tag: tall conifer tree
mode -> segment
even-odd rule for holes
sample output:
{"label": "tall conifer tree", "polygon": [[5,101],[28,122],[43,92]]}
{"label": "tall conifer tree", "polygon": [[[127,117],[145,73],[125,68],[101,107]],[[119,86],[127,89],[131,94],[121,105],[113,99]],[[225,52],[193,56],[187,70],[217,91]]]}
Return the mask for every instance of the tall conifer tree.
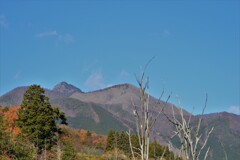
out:
{"label": "tall conifer tree", "polygon": [[115,131],[111,130],[110,130],[107,137],[107,141],[105,149],[105,152],[113,150],[115,147],[115,139],[116,141],[115,135],[116,135]]}
{"label": "tall conifer tree", "polygon": [[66,119],[63,113],[58,110],[58,108],[53,108],[49,102],[49,98],[44,95],[44,89],[42,88],[38,85],[31,85],[25,93],[23,99],[21,106],[21,108],[18,113],[18,123],[19,127],[21,127],[23,133],[27,135],[32,143],[37,147],[39,153],[40,153],[45,149],[50,149],[56,140],[56,133],[58,132],[58,128],[56,122],[58,119],[62,119],[62,123],[66,124]]}

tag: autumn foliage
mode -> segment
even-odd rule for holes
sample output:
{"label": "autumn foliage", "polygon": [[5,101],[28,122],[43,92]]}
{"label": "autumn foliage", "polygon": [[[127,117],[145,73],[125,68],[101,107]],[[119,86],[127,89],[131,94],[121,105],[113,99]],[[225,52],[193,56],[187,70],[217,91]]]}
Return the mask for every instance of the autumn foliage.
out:
{"label": "autumn foliage", "polygon": [[[106,136],[99,135],[95,133],[92,133],[86,130],[80,129],[72,129],[68,128],[68,135],[65,135],[61,136],[61,140],[64,141],[72,141],[74,136],[76,141],[77,138],[77,143],[78,141],[80,145],[87,145],[94,146],[100,148],[104,148],[106,143]],[[16,121],[18,118],[17,112],[20,108],[20,106],[15,106],[7,108],[7,109],[0,106],[0,116],[2,116],[3,120],[3,124],[5,127],[5,132],[9,132],[11,133],[13,137],[15,137],[21,132],[20,128],[16,126]]]}
{"label": "autumn foliage", "polygon": [[66,135],[61,137],[61,140],[64,141],[73,141],[73,144],[74,142],[76,148],[81,149],[85,147],[86,146],[93,147],[97,148],[104,149],[104,148],[106,144],[106,136],[99,135],[95,133],[92,133],[89,131],[81,129],[72,129],[65,126],[64,125],[65,131],[69,132]]}
{"label": "autumn foliage", "polygon": [[20,133],[20,128],[16,126],[16,121],[18,117],[17,114],[17,112],[20,107],[21,106],[14,106],[6,109],[2,108],[0,110],[0,117],[2,114],[3,118],[3,124],[5,127],[5,132],[10,132],[14,138],[15,137]]}
{"label": "autumn foliage", "polygon": [[104,136],[97,135],[96,133],[92,133],[86,130],[81,130],[83,129],[79,130],[77,131],[79,132],[77,132],[80,138],[80,142],[83,144],[88,144],[93,146],[100,147],[100,148],[105,146],[106,141],[106,137]]}

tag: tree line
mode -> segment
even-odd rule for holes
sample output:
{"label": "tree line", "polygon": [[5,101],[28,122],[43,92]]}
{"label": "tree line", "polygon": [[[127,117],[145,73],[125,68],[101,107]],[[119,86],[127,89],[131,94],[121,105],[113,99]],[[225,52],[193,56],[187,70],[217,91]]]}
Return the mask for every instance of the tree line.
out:
{"label": "tree line", "polygon": [[[107,140],[105,150],[105,154],[109,152],[112,154],[110,155],[114,157],[117,159],[121,159],[122,155],[121,154],[127,155],[125,156],[129,159],[130,159],[132,155],[131,156],[131,151],[128,134],[124,131],[119,132],[112,130],[110,130],[107,136]],[[174,153],[171,151],[170,151],[168,146],[163,146],[156,142],[158,141],[155,140],[150,144],[149,149],[149,158],[154,159],[160,159],[161,157],[165,159],[163,160],[183,160],[179,157],[174,158]],[[131,142],[134,149],[136,148],[135,156],[140,158],[140,151],[136,149],[139,147],[138,138],[136,134],[132,134],[131,137]]]}

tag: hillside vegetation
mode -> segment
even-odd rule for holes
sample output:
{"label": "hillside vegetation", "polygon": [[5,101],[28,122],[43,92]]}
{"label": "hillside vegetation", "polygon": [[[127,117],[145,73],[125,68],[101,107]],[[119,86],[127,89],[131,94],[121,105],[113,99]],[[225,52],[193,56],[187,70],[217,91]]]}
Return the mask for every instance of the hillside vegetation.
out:
{"label": "hillside vegetation", "polygon": [[[0,120],[1,124],[0,133],[0,160],[9,159],[24,159],[28,160],[37,159],[42,159],[46,158],[48,159],[57,160],[60,153],[61,159],[66,160],[73,159],[71,160],[93,159],[91,160],[98,159],[102,160],[115,159],[116,155],[120,159],[130,159],[131,156],[130,151],[128,137],[124,131],[118,132],[111,130],[108,134],[108,136],[99,135],[93,132],[87,130],[81,129],[76,129],[70,128],[64,125],[60,125],[61,133],[58,138],[57,142],[55,143],[51,149],[47,149],[43,156],[44,157],[39,157],[36,148],[28,139],[30,138],[21,133],[21,129],[17,127],[16,122],[18,118],[17,113],[20,108],[18,105],[14,107],[6,108],[0,107]],[[151,144],[150,154],[150,158],[159,157],[164,153],[164,160],[173,160],[174,156],[172,152],[169,151],[168,147],[164,147],[159,144],[156,141]],[[134,137],[132,143],[137,145],[137,137],[132,136]]]}

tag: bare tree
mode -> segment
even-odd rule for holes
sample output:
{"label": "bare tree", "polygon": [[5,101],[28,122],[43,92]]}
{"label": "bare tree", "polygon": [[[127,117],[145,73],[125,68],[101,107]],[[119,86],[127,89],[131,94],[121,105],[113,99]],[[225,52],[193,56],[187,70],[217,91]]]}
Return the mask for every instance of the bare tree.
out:
{"label": "bare tree", "polygon": [[61,160],[62,158],[61,159],[62,156],[61,143],[59,135],[59,133],[57,130],[57,160]]}
{"label": "bare tree", "polygon": [[[206,146],[208,139],[214,128],[213,126],[206,134],[206,136],[205,140],[202,140],[203,136],[200,133],[200,129],[203,119],[203,115],[206,107],[207,101],[207,94],[206,97],[205,104],[203,108],[202,113],[198,121],[198,124],[196,128],[191,127],[191,118],[192,114],[188,117],[188,121],[187,119],[182,108],[180,107],[177,109],[179,113],[180,117],[179,119],[175,117],[175,112],[173,106],[172,107],[172,112],[173,118],[171,119],[170,120],[169,116],[164,113],[163,113],[171,123],[175,126],[176,130],[175,129],[174,134],[172,137],[178,136],[179,139],[181,144],[181,149],[180,147],[181,155],[182,157],[187,160],[199,160],[203,150]],[[205,151],[204,160],[206,160],[209,152],[210,147],[208,147],[206,153]],[[199,143],[202,142],[201,144]]]}
{"label": "bare tree", "polygon": [[[160,110],[155,115],[155,117],[153,112],[149,112],[149,102],[150,98],[149,89],[149,78],[145,78],[145,72],[148,65],[151,62],[152,58],[146,65],[140,78],[136,77],[137,82],[140,89],[139,90],[140,106],[136,105],[132,100],[133,108],[133,112],[135,120],[136,129],[136,133],[138,138],[138,142],[140,147],[136,148],[132,145],[131,140],[131,134],[130,129],[128,133],[129,139],[130,147],[132,154],[132,159],[135,159],[135,155],[137,155],[142,158],[140,159],[143,160],[148,160],[149,156],[149,155],[150,133],[156,121],[162,112],[163,112],[164,107],[163,105],[160,109],[156,106],[159,106],[161,98],[162,98],[164,91],[162,93],[156,104],[152,107],[158,108]],[[170,96],[169,96],[164,104],[165,104],[169,101]]]}

